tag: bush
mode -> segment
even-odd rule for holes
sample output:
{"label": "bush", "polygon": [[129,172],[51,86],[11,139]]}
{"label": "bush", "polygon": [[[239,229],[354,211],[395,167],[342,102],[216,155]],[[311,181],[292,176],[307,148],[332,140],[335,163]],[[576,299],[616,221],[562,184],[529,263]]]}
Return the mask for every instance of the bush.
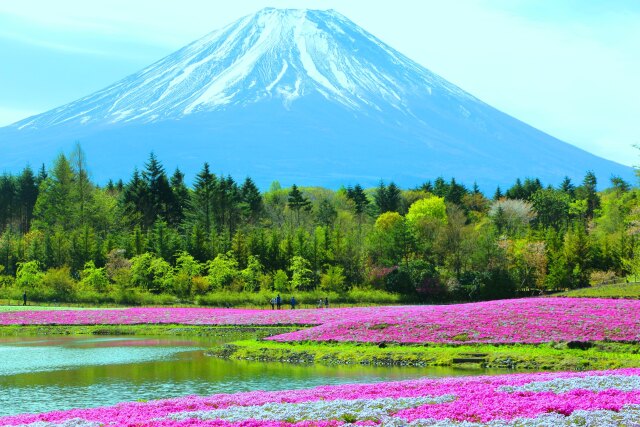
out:
{"label": "bush", "polygon": [[210,286],[209,281],[205,278],[201,276],[196,276],[191,279],[191,286],[192,294],[197,295],[202,295],[206,294],[209,290]]}
{"label": "bush", "polygon": [[591,285],[607,284],[616,282],[616,281],[620,280],[616,273],[612,271],[594,271],[591,272],[589,281]]}
{"label": "bush", "polygon": [[249,292],[240,292],[234,293],[226,291],[215,291],[196,297],[196,303],[199,305],[219,307],[227,307],[253,305],[256,306],[268,306],[269,300],[273,297],[272,293],[266,292],[253,293]]}
{"label": "bush", "polygon": [[415,293],[415,288],[412,282],[412,279],[409,273],[403,269],[398,268],[390,273],[385,277],[385,287],[388,292],[392,292],[404,294],[411,294]]}
{"label": "bush", "polygon": [[290,289],[288,275],[282,270],[277,270],[273,276],[273,287],[276,292],[289,292]]}
{"label": "bush", "polygon": [[12,288],[15,284],[15,280],[13,276],[5,275],[0,275],[0,288]]}
{"label": "bush", "polygon": [[192,279],[186,272],[182,271],[176,274],[173,278],[172,283],[172,293],[183,299],[188,298],[192,293]]}
{"label": "bush", "polygon": [[[316,307],[320,299],[328,298],[331,306],[338,304],[356,304],[360,305],[383,304],[395,304],[408,301],[415,301],[404,296],[383,291],[358,288],[354,288],[347,292],[342,294],[331,292],[327,292],[319,290],[303,292],[290,293],[288,292],[280,293],[284,306],[287,306],[293,295],[296,299],[301,309],[303,306],[312,307]],[[196,298],[197,305],[220,307],[254,306],[261,307],[270,308],[269,301],[275,296],[275,292],[262,291],[257,293],[242,292],[238,293],[233,293],[221,291],[214,291]]]}
{"label": "bush", "polygon": [[51,294],[52,297],[60,301],[72,301],[76,290],[76,282],[71,278],[69,266],[58,268],[50,268],[42,277],[42,281],[41,281],[43,290]]}
{"label": "bush", "polygon": [[391,293],[376,289],[372,289],[352,288],[345,296],[345,302],[356,304],[396,304],[403,301],[403,297],[399,294],[395,293]]}
{"label": "bush", "polygon": [[80,275],[81,277],[81,284],[84,289],[82,290],[93,290],[102,293],[108,289],[109,285],[109,280],[104,268],[96,268],[96,267],[93,261],[88,261],[85,265]]}
{"label": "bush", "polygon": [[41,284],[43,274],[40,269],[39,263],[36,260],[23,263],[19,263],[16,276],[16,284],[21,290],[35,291]]}
{"label": "bush", "polygon": [[320,281],[320,287],[323,291],[327,292],[331,292],[344,293],[346,290],[346,283],[344,273],[344,269],[339,266],[329,266],[326,272],[321,276]]}
{"label": "bush", "polygon": [[238,264],[230,251],[226,254],[218,254],[215,259],[208,262],[207,267],[208,273],[207,278],[212,288],[218,290],[229,288],[240,273],[238,269]]}

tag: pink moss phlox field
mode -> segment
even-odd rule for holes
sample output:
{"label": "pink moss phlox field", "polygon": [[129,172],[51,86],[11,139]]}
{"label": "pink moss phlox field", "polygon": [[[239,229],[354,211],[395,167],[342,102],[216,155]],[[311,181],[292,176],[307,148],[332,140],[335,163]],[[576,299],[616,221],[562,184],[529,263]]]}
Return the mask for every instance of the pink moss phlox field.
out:
{"label": "pink moss phlox field", "polygon": [[[366,425],[384,424],[394,419],[406,424],[418,421],[416,425],[428,425],[439,421],[489,423],[495,421],[534,420],[549,416],[570,417],[575,411],[587,411],[586,415],[604,410],[639,421],[640,411],[640,369],[622,369],[609,371],[589,372],[518,374],[476,377],[429,379],[372,384],[325,386],[303,390],[272,392],[259,391],[226,395],[220,394],[207,397],[192,396],[141,403],[124,403],[111,407],[62,411],[31,415],[19,415],[0,418],[0,426],[36,423],[41,427],[61,425],[66,421],[77,426],[104,424],[113,426],[140,425],[175,426],[179,425],[244,426],[336,426],[344,423],[344,411],[339,408],[348,405],[350,417]],[[401,409],[393,408],[398,402],[405,407]],[[367,401],[372,401],[375,405],[367,407]]]}
{"label": "pink moss phlox field", "polygon": [[0,325],[13,325],[58,324],[63,325],[138,324],[239,325],[309,325],[314,327],[272,337],[276,341],[331,341],[354,342],[443,343],[535,343],[557,341],[632,341],[640,339],[640,301],[629,300],[556,298],[529,298],[454,305],[378,307],[354,308],[278,310],[218,309],[198,308],[132,308],[121,310],[18,311],[0,313]]}
{"label": "pink moss phlox field", "polygon": [[555,298],[529,298],[454,305],[397,307],[395,311],[381,310],[372,316],[368,313],[357,313],[335,321],[328,320],[321,325],[316,327],[271,337],[274,341],[330,341],[353,342],[446,343],[537,343],[557,341],[632,341],[640,339],[640,301],[632,300]]}
{"label": "pink moss phlox field", "polygon": [[[140,308],[89,310],[22,311],[0,312],[0,325],[39,325],[43,324],[68,325],[120,325],[143,324],[175,324],[198,325],[319,325],[327,321],[332,321],[347,317],[365,317],[373,315],[378,308],[368,307],[364,308],[354,308],[291,310],[227,309],[217,308]],[[391,307],[380,308],[385,311],[396,309]]]}

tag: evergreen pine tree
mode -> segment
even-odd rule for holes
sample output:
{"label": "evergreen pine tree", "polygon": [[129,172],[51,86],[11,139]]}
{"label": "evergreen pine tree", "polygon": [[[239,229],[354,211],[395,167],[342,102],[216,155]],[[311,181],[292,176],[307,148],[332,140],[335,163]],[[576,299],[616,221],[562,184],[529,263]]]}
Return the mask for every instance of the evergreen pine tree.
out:
{"label": "evergreen pine tree", "polygon": [[500,187],[498,186],[494,194],[493,199],[495,201],[499,200],[504,197]]}
{"label": "evergreen pine tree", "polygon": [[241,198],[240,190],[231,176],[224,178],[220,178],[217,183],[214,190],[214,207],[215,221],[218,231],[229,230],[232,234],[235,230],[239,218]]}
{"label": "evergreen pine tree", "polygon": [[[352,188],[351,187],[347,188],[347,197],[354,202],[354,210],[356,215],[360,215],[364,213],[366,209],[369,204],[369,201],[363,189],[360,184],[356,184],[356,186]],[[389,204],[388,193],[385,188],[384,204]]]}
{"label": "evergreen pine tree", "polygon": [[588,171],[584,178],[582,186],[577,191],[579,198],[586,200],[587,204],[587,210],[586,215],[589,219],[593,218],[595,212],[600,206],[600,198],[597,192],[597,179],[595,175],[592,171]]}
{"label": "evergreen pine tree", "polygon": [[472,189],[472,194],[477,195],[481,194],[481,192],[477,183],[475,180]]}
{"label": "evergreen pine tree", "polygon": [[217,185],[217,178],[210,171],[209,164],[205,162],[201,171],[196,176],[193,193],[190,206],[190,215],[197,224],[199,224],[205,235],[210,236],[214,225],[214,212],[213,212],[215,188]]}
{"label": "evergreen pine tree", "polygon": [[432,193],[437,196],[440,197],[446,198],[449,191],[449,186],[445,181],[443,177],[438,177],[434,182]]}
{"label": "evergreen pine tree", "polygon": [[55,162],[50,176],[40,183],[39,190],[40,192],[34,210],[34,217],[36,217],[39,225],[44,229],[51,229],[58,228],[62,230],[69,230],[74,227],[73,214],[74,205],[73,201],[74,181],[75,179],[73,170],[67,158],[61,153]]}
{"label": "evergreen pine tree", "polygon": [[244,182],[240,190],[242,201],[242,208],[245,218],[247,218],[249,222],[254,223],[257,221],[261,214],[263,209],[263,204],[262,197],[259,190],[251,178],[247,177]]}
{"label": "evergreen pine tree", "polygon": [[446,192],[445,199],[448,202],[453,203],[457,205],[461,205],[463,197],[468,193],[468,190],[462,185],[456,182],[455,178],[452,178],[448,186],[448,191]]}
{"label": "evergreen pine tree", "polygon": [[38,185],[45,180],[48,176],[47,170],[44,163],[43,163],[40,168],[37,175],[36,182]]}
{"label": "evergreen pine tree", "polygon": [[418,189],[425,192],[432,193],[433,191],[433,184],[430,182],[432,181],[427,181],[421,185]]}
{"label": "evergreen pine tree", "polygon": [[31,168],[28,165],[17,178],[17,189],[16,187],[19,213],[19,228],[22,233],[27,233],[30,229],[33,216],[33,212],[38,196],[38,187],[36,178]]}
{"label": "evergreen pine tree", "polygon": [[401,191],[392,181],[387,187],[382,180],[374,194],[374,200],[379,212],[381,213],[390,212],[397,212],[400,210],[401,200]]}
{"label": "evergreen pine tree", "polygon": [[525,198],[524,193],[524,188],[522,182],[519,177],[518,179],[517,177],[515,184],[510,188],[506,191],[505,196],[506,198],[511,199],[523,199]]}
{"label": "evergreen pine tree", "polygon": [[142,179],[137,169],[134,169],[131,179],[124,188],[121,194],[121,203],[128,223],[134,226],[146,227],[145,218],[148,214],[149,209],[147,195],[148,197],[148,189],[146,183]]}
{"label": "evergreen pine tree", "polygon": [[16,194],[15,182],[13,176],[5,173],[0,178],[0,234],[8,228],[12,221],[14,213]]}
{"label": "evergreen pine tree", "polygon": [[567,194],[573,199],[575,196],[575,187],[572,182],[570,178],[566,175],[559,188],[563,193]]}
{"label": "evergreen pine tree", "polygon": [[159,218],[166,222],[169,216],[169,208],[173,203],[173,194],[164,168],[153,152],[152,152],[147,163],[145,165],[145,169],[142,173],[142,178],[146,185],[147,191],[147,209],[144,213],[144,224],[147,229]]}
{"label": "evergreen pine tree", "polygon": [[296,213],[296,223],[299,224],[300,214],[301,210],[309,211],[311,208],[311,203],[302,193],[294,183],[288,195],[288,207]]}
{"label": "evergreen pine tree", "polygon": [[176,227],[181,225],[185,218],[185,212],[188,206],[190,197],[188,189],[184,182],[184,175],[177,167],[170,180],[172,196],[170,201],[171,203],[168,210],[168,221],[171,226]]}

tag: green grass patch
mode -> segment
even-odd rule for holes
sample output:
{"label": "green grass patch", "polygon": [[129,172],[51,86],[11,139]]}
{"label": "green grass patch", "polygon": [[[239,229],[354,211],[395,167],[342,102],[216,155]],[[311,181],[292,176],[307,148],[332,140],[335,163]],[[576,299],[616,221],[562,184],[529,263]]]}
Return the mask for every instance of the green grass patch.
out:
{"label": "green grass patch", "polygon": [[37,305],[29,305],[25,306],[19,305],[0,305],[0,312],[6,312],[29,311],[38,311],[61,310],[100,310],[108,308],[109,309],[123,309],[123,307],[93,307],[71,306],[59,306]]}
{"label": "green grass patch", "polygon": [[574,370],[609,369],[627,367],[640,367],[640,343],[611,343],[605,342],[591,343],[587,346],[577,346],[571,343],[553,343],[532,345],[524,344],[502,345],[400,345],[387,343],[383,345],[358,343],[281,343],[269,341],[243,340],[213,348],[210,355],[229,359],[297,363],[317,363],[326,365],[349,364],[396,366],[445,366],[497,368],[520,370]]}
{"label": "green grass patch", "polygon": [[237,339],[251,338],[255,339],[289,332],[300,329],[300,327],[274,326],[214,326],[171,324],[139,324],[135,325],[12,325],[0,326],[0,336],[41,336],[64,335],[110,335],[119,336],[124,335],[155,336],[230,337]]}
{"label": "green grass patch", "polygon": [[585,288],[577,289],[553,295],[556,296],[576,297],[609,298],[615,298],[638,299],[640,298],[640,283],[619,283],[615,284],[599,285]]}
{"label": "green grass patch", "polygon": [[[270,301],[277,293],[264,291],[257,292],[231,291],[226,290],[212,291],[204,295],[186,298],[179,298],[174,295],[166,294],[154,294],[136,289],[131,289],[124,291],[116,289],[106,293],[90,292],[76,292],[63,298],[41,291],[28,293],[28,303],[45,308],[51,305],[70,307],[91,306],[95,308],[100,308],[132,306],[194,306],[217,307],[257,308],[270,308]],[[371,305],[389,305],[416,302],[414,298],[380,290],[354,288],[344,293],[326,292],[320,290],[281,294],[284,305],[288,306],[291,297],[295,296],[298,304],[297,308],[316,308],[319,300],[328,298],[331,307],[341,307]],[[22,290],[14,287],[0,287],[0,303],[14,308],[22,306]]]}

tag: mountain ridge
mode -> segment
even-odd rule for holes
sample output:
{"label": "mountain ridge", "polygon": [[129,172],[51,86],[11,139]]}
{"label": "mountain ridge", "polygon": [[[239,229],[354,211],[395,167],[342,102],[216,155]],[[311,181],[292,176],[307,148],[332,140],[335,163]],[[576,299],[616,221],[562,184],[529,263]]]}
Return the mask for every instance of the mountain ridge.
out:
{"label": "mountain ridge", "polygon": [[160,156],[170,158],[194,175],[205,159],[232,175],[249,175],[261,182],[303,180],[305,184],[331,185],[355,183],[373,184],[383,178],[411,186],[440,175],[453,176],[469,184],[476,180],[484,187],[507,184],[517,177],[537,176],[549,183],[558,183],[565,174],[578,179],[590,168],[605,180],[611,173],[629,178],[631,169],[597,157],[543,133],[491,107],[393,49],[334,10],[328,11],[267,8],[242,18],[191,43],[151,65],[103,89],[71,103],[0,129],[0,146],[11,153],[10,140],[29,147],[13,148],[15,162],[25,158],[24,151],[36,151],[50,162],[53,152],[79,139],[90,158],[102,159],[97,169],[100,176],[110,169],[124,179],[132,172],[132,161],[122,158],[126,151],[139,165],[152,149]]}

